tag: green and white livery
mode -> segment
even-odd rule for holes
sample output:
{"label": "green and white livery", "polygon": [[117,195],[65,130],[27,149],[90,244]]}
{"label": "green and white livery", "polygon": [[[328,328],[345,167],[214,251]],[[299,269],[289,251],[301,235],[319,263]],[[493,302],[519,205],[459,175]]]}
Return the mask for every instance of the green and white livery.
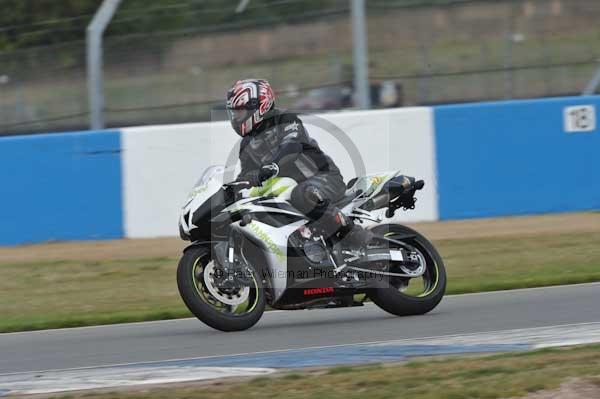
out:
{"label": "green and white livery", "polygon": [[180,236],[192,243],[185,250],[178,268],[178,287],[183,300],[193,314],[208,325],[223,331],[243,330],[256,324],[267,305],[277,309],[301,309],[305,308],[361,305],[352,299],[361,293],[363,299],[369,298],[384,310],[396,315],[413,315],[427,313],[441,301],[445,291],[446,277],[442,259],[433,246],[425,237],[407,227],[385,220],[381,211],[390,219],[398,209],[414,209],[416,192],[425,184],[394,170],[351,179],[344,197],[334,204],[351,219],[368,227],[373,233],[372,239],[358,247],[348,245],[339,235],[325,236],[318,226],[291,205],[289,201],[297,182],[287,177],[271,178],[258,187],[249,187],[247,182],[224,182],[225,167],[215,166],[207,170],[191,192],[182,209],[179,221]]}

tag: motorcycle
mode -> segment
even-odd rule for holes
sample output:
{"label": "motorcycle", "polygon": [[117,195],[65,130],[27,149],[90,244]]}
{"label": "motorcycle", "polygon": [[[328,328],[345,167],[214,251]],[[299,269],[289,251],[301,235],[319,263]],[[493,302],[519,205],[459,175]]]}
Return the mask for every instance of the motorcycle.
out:
{"label": "motorcycle", "polygon": [[286,176],[271,178],[258,187],[250,187],[248,182],[223,183],[225,167],[214,166],[207,169],[190,194],[181,212],[179,222],[180,237],[191,242],[184,252],[177,269],[177,283],[181,297],[188,308],[197,318],[209,326],[222,331],[236,331],[248,329],[258,322],[267,307],[286,310],[360,306],[369,299],[385,311],[397,316],[422,315],[434,309],[443,298],[446,287],[446,274],[442,258],[432,244],[418,232],[400,224],[384,221],[383,214],[389,219],[401,208],[405,210],[415,209],[415,193],[424,187],[424,182],[395,172],[376,174],[352,179],[347,186],[346,195],[335,205],[356,223],[361,223],[373,233],[371,241],[358,247],[349,246],[337,234],[327,236],[317,223],[295,209],[289,202],[291,192],[297,183]]}

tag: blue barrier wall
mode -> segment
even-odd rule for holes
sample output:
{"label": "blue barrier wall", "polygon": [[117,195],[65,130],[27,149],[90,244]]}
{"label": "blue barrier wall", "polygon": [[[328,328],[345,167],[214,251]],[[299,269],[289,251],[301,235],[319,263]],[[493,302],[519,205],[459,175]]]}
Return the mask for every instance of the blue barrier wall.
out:
{"label": "blue barrier wall", "polygon": [[2,172],[0,219],[0,245],[6,245],[55,240],[103,239],[123,237],[121,195],[120,131],[104,131],[61,134],[8,137],[0,138],[0,165]]}
{"label": "blue barrier wall", "polygon": [[[452,219],[600,209],[600,133],[597,127],[592,132],[566,133],[564,116],[565,107],[576,105],[592,105],[600,112],[600,97],[565,98],[440,106],[434,108],[439,218]],[[101,131],[0,138],[1,195],[0,218],[0,246],[43,241],[122,238],[124,234],[124,216],[122,164],[122,133],[118,131]],[[147,199],[142,196],[138,203]]]}
{"label": "blue barrier wall", "polygon": [[600,98],[596,96],[442,106],[434,107],[440,219],[450,219],[600,209],[600,134],[597,127],[593,132],[567,133],[564,127],[564,108],[573,105],[595,105],[596,112],[600,111]]}

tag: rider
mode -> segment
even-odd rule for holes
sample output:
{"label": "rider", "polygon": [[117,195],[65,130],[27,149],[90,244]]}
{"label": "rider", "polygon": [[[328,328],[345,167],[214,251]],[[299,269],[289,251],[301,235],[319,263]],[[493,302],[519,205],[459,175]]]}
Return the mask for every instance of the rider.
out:
{"label": "rider", "polygon": [[319,147],[316,141],[308,135],[301,121],[296,114],[274,108],[275,96],[269,83],[262,79],[238,80],[227,92],[227,110],[233,129],[242,137],[239,156],[241,163],[241,171],[236,180],[241,181],[249,181],[251,185],[257,186],[271,177],[280,176],[293,178],[298,184],[291,193],[290,203],[310,219],[328,236],[338,233],[349,245],[364,245],[370,237],[370,232],[355,224],[333,204],[344,196],[346,187],[339,169],[334,163]]}

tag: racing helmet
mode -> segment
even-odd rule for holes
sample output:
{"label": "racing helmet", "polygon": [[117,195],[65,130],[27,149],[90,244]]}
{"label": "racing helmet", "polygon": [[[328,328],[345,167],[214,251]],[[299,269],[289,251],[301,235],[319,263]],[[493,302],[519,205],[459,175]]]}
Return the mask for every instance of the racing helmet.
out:
{"label": "racing helmet", "polygon": [[274,106],[274,102],[275,98],[274,93],[268,81],[263,79],[247,79],[238,81],[227,91],[227,100],[226,107],[231,124],[236,133],[242,137],[247,135],[261,123],[266,115]]}

